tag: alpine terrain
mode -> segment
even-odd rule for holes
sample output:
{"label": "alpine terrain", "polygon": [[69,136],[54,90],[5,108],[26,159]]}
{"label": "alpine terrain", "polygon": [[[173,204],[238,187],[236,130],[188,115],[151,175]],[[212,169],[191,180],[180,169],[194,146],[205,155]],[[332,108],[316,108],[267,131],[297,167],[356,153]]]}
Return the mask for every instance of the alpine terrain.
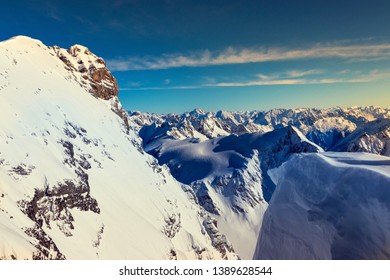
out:
{"label": "alpine terrain", "polygon": [[287,259],[390,259],[390,110],[378,107],[317,109],[276,109],[266,112],[209,112],[199,109],[181,114],[157,114],[124,110],[118,98],[118,85],[104,60],[79,44],[66,49],[45,46],[42,42],[19,35],[0,44],[0,259]]}
{"label": "alpine terrain", "polygon": [[[259,259],[381,259],[390,257],[387,243],[390,237],[387,219],[390,207],[390,162],[389,158],[390,140],[390,110],[373,107],[355,108],[273,110],[266,112],[206,112],[198,108],[188,113],[160,115],[137,112],[129,112],[143,141],[145,151],[157,158],[160,164],[166,164],[178,181],[192,186],[202,207],[213,215],[234,244],[240,244],[237,249],[245,258],[254,253],[253,258]],[[257,243],[255,253],[253,242]]]}

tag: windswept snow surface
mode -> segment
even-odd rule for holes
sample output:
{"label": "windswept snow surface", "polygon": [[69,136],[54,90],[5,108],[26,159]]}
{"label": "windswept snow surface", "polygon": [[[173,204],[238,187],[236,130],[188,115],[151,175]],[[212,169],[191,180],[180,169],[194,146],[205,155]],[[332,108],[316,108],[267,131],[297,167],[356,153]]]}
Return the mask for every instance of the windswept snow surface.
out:
{"label": "windswept snow surface", "polygon": [[366,153],[320,153],[294,155],[292,159],[277,168],[270,171],[271,178],[277,186],[265,215],[254,258],[259,259],[390,259],[390,158]]}
{"label": "windswept snow surface", "polygon": [[[115,96],[108,100],[98,99],[88,91],[88,83],[83,83],[85,71],[74,71],[58,57],[58,53],[66,54],[64,49],[46,47],[42,42],[26,37],[20,36],[0,43],[0,248],[0,259],[65,259],[207,259],[238,258],[229,242],[220,232],[215,221],[200,207],[192,190],[174,179],[167,168],[159,166],[156,160],[142,151],[141,140],[135,132],[127,127],[125,115],[118,116],[118,101]],[[86,47],[76,46],[83,54],[78,58],[67,54],[69,61],[77,61],[78,65],[104,64],[93,55],[85,55]]]}

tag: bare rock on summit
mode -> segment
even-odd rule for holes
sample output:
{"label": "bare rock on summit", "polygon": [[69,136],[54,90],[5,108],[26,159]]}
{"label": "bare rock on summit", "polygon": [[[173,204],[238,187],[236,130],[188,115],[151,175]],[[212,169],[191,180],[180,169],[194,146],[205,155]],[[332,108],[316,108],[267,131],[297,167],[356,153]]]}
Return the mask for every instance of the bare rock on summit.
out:
{"label": "bare rock on summit", "polygon": [[73,72],[75,71],[81,73],[83,80],[79,81],[81,85],[87,89],[94,96],[108,101],[111,97],[118,96],[118,85],[116,80],[109,70],[107,69],[105,61],[91,52],[88,48],[77,44],[72,46],[66,50],[55,47],[54,48],[59,58],[64,62],[67,69]]}
{"label": "bare rock on summit", "polygon": [[118,99],[118,85],[116,80],[112,74],[108,69],[104,60],[94,54],[86,47],[76,44],[66,50],[58,47],[57,46],[53,47],[54,51],[64,64],[64,67],[74,75],[69,78],[76,80],[78,83],[95,97],[98,98],[111,101],[111,109],[123,120],[127,133],[129,124],[127,114],[123,109]]}

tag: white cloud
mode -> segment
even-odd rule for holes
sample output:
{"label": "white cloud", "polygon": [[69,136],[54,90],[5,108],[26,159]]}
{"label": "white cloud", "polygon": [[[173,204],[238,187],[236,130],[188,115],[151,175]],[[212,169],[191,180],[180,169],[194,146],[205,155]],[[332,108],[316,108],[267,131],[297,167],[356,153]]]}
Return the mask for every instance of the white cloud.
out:
{"label": "white cloud", "polygon": [[267,74],[259,74],[255,76],[261,79],[259,80],[264,82],[267,81],[271,81],[285,79],[292,79],[301,78],[307,76],[312,76],[321,74],[325,73],[325,71],[320,69],[313,69],[309,70],[291,70],[283,72],[276,73],[265,75]]}
{"label": "white cloud", "polygon": [[240,82],[222,83],[210,84],[207,86],[220,87],[239,87],[252,86],[275,85],[294,85],[317,84],[324,84],[347,83],[359,83],[372,82],[386,79],[390,79],[390,70],[383,71],[375,70],[363,74],[359,74],[352,77],[341,76],[337,77],[315,78],[310,77],[311,75],[321,73],[318,71],[311,71],[293,72],[293,75],[291,75],[291,71],[287,72],[287,76],[290,75],[289,78],[281,78],[284,74],[277,74],[273,76],[269,76],[259,75],[257,80],[248,81],[244,82]]}
{"label": "white cloud", "polygon": [[295,78],[307,76],[323,74],[326,71],[319,69],[314,69],[310,70],[302,71],[296,70],[292,70],[287,72],[287,76],[291,78]]}
{"label": "white cloud", "polygon": [[330,58],[343,58],[352,61],[375,60],[390,60],[390,44],[347,45],[330,44],[326,45],[316,45],[312,47],[299,49],[271,48],[247,49],[239,49],[230,47],[220,52],[212,52],[205,50],[200,52],[185,54],[165,54],[161,56],[152,56],[123,58],[106,60],[111,70],[116,71],[141,70],[166,69],[184,67],[200,67],[218,65],[234,64],[255,63],[274,61],[281,61],[307,59]]}
{"label": "white cloud", "polygon": [[315,69],[311,70],[301,71],[296,70],[268,75],[260,74],[256,75],[256,79],[243,82],[215,82],[206,84],[182,86],[151,87],[131,88],[120,88],[124,91],[139,90],[168,90],[189,89],[221,87],[237,87],[260,86],[285,85],[302,85],[325,84],[348,83],[363,83],[374,82],[376,81],[390,79],[390,69],[386,70],[373,70],[365,73],[357,72],[348,76],[343,74],[350,74],[350,71],[345,70],[338,72],[336,77],[329,76],[321,78],[314,76],[325,72],[322,70]]}

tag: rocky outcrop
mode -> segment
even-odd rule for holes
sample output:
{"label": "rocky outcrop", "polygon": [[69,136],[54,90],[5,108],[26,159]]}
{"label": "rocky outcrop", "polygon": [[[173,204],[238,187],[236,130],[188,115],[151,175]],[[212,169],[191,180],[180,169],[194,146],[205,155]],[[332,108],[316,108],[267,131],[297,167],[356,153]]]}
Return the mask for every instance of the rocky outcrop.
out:
{"label": "rocky outcrop", "polygon": [[60,251],[55,243],[46,232],[45,229],[51,229],[54,223],[65,236],[71,236],[74,229],[74,218],[69,209],[76,208],[82,211],[91,211],[95,213],[101,213],[97,201],[90,196],[90,190],[88,182],[82,179],[78,182],[74,182],[70,180],[64,180],[64,182],[58,182],[58,186],[53,186],[45,185],[43,189],[36,189],[34,196],[31,200],[24,200],[18,201],[19,208],[35,223],[34,227],[25,229],[25,233],[36,240],[35,246],[37,250],[33,257],[35,259],[64,259],[66,258]]}
{"label": "rocky outcrop", "polygon": [[78,81],[85,88],[94,96],[108,101],[110,98],[118,96],[118,85],[116,80],[109,70],[107,69],[105,61],[101,58],[96,56],[87,48],[80,45],[75,45],[66,50],[62,49],[57,46],[53,47],[57,55],[64,63],[66,68],[72,72],[77,72],[81,73],[82,80]]}
{"label": "rocky outcrop", "polygon": [[203,225],[206,232],[209,236],[212,242],[212,245],[220,252],[224,259],[227,259],[227,254],[230,253],[234,253],[234,249],[232,245],[227,239],[225,235],[221,234],[217,226],[217,220],[211,217],[212,216],[207,216],[205,220],[203,221]]}
{"label": "rocky outcrop", "polygon": [[122,107],[118,98],[118,83],[112,74],[108,69],[104,60],[91,52],[88,48],[77,44],[65,50],[56,46],[52,47],[56,54],[64,64],[64,66],[71,74],[68,78],[75,80],[77,82],[95,97],[104,100],[110,100],[111,110],[119,116],[123,121],[126,132],[128,133],[129,127],[129,121],[127,112]]}

